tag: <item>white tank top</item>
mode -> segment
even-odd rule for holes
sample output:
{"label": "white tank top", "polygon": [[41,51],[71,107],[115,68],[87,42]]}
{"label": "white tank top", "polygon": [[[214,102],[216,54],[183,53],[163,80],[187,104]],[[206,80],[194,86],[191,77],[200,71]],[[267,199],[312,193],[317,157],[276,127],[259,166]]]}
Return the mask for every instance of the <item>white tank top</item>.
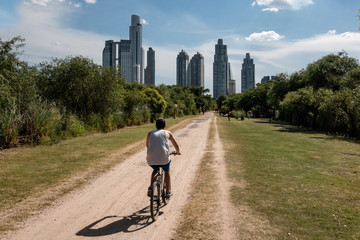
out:
{"label": "white tank top", "polygon": [[147,163],[150,165],[165,165],[170,161],[169,150],[169,144],[168,140],[166,136],[166,130],[161,129],[159,130],[155,130],[150,133],[148,146],[147,151]]}

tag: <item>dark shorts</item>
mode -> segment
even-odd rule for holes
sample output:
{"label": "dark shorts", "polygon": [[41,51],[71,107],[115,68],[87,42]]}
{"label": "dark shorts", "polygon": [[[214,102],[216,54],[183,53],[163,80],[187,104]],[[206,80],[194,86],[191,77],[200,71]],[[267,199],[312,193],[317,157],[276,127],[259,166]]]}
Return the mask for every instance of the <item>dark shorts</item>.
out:
{"label": "dark shorts", "polygon": [[170,168],[171,159],[168,164],[164,165],[150,165],[150,168],[151,166],[156,173],[159,169],[160,166],[165,172],[167,172],[171,169]]}

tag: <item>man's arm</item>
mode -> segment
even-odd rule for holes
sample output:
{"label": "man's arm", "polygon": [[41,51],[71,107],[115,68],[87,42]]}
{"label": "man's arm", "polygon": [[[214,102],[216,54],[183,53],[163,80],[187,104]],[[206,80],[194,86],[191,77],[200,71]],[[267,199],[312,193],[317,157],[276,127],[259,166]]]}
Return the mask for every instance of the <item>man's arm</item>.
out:
{"label": "man's arm", "polygon": [[146,144],[147,149],[149,145],[150,132],[151,133],[150,131],[147,135]]}
{"label": "man's arm", "polygon": [[175,148],[177,154],[180,155],[181,155],[179,147],[176,141],[171,132],[168,131],[167,134],[168,132],[168,137],[169,139],[172,143]]}

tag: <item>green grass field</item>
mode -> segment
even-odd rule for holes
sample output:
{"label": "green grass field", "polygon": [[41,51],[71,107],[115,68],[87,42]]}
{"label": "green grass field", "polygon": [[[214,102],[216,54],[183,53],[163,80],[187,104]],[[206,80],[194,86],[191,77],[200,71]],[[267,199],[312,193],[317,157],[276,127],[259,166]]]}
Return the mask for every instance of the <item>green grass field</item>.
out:
{"label": "green grass field", "polygon": [[[128,127],[106,134],[97,134],[66,140],[54,145],[42,145],[34,147],[28,146],[0,151],[0,213],[20,205],[21,209],[6,222],[3,222],[0,226],[0,232],[11,229],[14,222],[21,221],[33,212],[40,209],[58,197],[71,190],[83,184],[86,180],[99,174],[105,171],[116,164],[120,163],[125,158],[139,148],[145,147],[145,141],[148,131],[155,129],[155,124],[147,124],[134,127]],[[167,119],[167,129],[174,130],[180,127],[195,116],[173,119]],[[141,142],[132,149],[128,149],[127,147],[140,141]],[[65,187],[59,188],[59,185],[63,185],[71,179],[71,184],[65,184]],[[31,198],[29,206],[22,206],[28,204],[26,200]],[[46,195],[45,200],[41,199]]]}
{"label": "green grass field", "polygon": [[243,121],[233,120],[229,121],[225,118],[218,118],[219,132],[227,152],[226,159],[229,177],[235,183],[230,195],[235,205],[239,207],[244,203],[263,218],[268,220],[273,227],[278,230],[272,235],[276,239],[360,239],[360,142],[313,131],[309,131],[290,125],[257,119],[247,119]]}

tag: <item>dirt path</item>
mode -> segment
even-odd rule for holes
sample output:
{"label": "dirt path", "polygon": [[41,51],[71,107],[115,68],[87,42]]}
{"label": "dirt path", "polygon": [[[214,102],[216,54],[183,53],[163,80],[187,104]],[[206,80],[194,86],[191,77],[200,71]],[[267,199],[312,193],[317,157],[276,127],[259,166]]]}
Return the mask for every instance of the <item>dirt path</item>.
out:
{"label": "dirt path", "polygon": [[220,204],[221,213],[220,214],[221,219],[220,223],[221,223],[222,232],[221,239],[228,240],[239,239],[236,227],[237,225],[236,219],[238,219],[238,212],[237,210],[230,201],[230,192],[231,182],[228,180],[226,172],[225,154],[221,140],[218,131],[216,123],[216,117],[215,119],[215,139],[214,148],[215,162],[217,173],[219,180],[219,195],[221,195]]}
{"label": "dirt path", "polygon": [[46,210],[38,216],[27,221],[22,229],[6,239],[34,239],[39,240],[44,239],[85,239],[89,237],[100,237],[100,239],[170,239],[180,216],[182,207],[186,204],[190,185],[202,157],[207,143],[208,133],[213,114],[209,113],[191,122],[184,128],[173,133],[179,143],[183,154],[174,158],[172,164],[172,177],[174,196],[168,205],[163,208],[157,221],[153,223],[149,218],[149,199],[145,196],[151,171],[145,161],[146,152],[144,148],[104,175],[98,178],[82,189],[71,194],[57,201],[54,206]]}

